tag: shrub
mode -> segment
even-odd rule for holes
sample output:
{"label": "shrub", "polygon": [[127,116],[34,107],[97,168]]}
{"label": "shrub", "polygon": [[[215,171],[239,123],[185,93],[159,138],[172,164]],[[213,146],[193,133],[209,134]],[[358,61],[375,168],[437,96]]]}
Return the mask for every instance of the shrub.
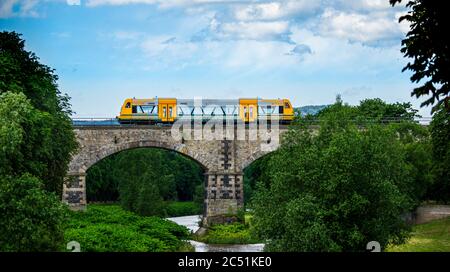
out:
{"label": "shrub", "polygon": [[83,251],[110,252],[114,251],[121,252],[129,251],[134,252],[146,252],[175,251],[185,248],[185,240],[189,239],[190,233],[188,229],[183,226],[180,226],[168,220],[157,217],[150,217],[140,216],[131,212],[126,211],[116,205],[89,205],[87,212],[71,212],[70,220],[65,233],[65,242],[76,241],[80,243],[81,249]]}
{"label": "shrub", "polygon": [[54,251],[58,250],[63,239],[64,227],[63,223],[65,220],[66,208],[54,194],[46,192],[43,188],[43,183],[39,179],[27,174],[19,178],[11,177],[0,177],[0,212],[1,216],[0,225],[0,251]]}
{"label": "shrub", "polygon": [[231,224],[218,224],[210,227],[206,235],[202,237],[197,237],[201,242],[213,244],[246,244],[255,243],[259,242],[252,234],[249,228],[245,224],[239,223],[233,223]]}

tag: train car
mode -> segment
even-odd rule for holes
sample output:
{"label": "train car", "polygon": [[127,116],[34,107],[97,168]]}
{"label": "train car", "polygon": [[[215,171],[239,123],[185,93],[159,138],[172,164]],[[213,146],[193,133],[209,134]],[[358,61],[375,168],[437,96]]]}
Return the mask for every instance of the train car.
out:
{"label": "train car", "polygon": [[116,117],[120,123],[144,124],[153,123],[172,123],[178,120],[193,120],[198,118],[205,122],[213,118],[221,118],[235,121],[239,120],[246,123],[257,122],[263,120],[273,120],[267,117],[279,119],[281,123],[290,123],[294,118],[294,110],[289,99],[269,99],[251,98],[229,99],[205,99],[201,100],[168,98],[158,98],[144,99],[128,98],[124,102],[121,108],[120,115]]}

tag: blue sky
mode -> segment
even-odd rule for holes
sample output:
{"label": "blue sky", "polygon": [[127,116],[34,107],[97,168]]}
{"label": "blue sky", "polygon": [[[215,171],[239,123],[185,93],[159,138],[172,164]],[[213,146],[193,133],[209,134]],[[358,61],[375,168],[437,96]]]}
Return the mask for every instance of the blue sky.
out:
{"label": "blue sky", "polygon": [[[206,98],[236,98],[240,97],[289,98],[296,106],[333,103],[337,94],[341,94],[345,102],[356,105],[361,99],[379,97],[389,102],[412,102],[418,109],[421,101],[409,96],[414,85],[409,82],[409,72],[400,72],[407,61],[400,52],[400,43],[408,29],[408,24],[398,24],[398,17],[406,12],[403,6],[392,8],[386,0],[323,0],[319,1],[289,0],[257,1],[253,0],[8,0],[0,0],[0,29],[21,32],[28,50],[35,52],[46,65],[56,69],[61,90],[71,95],[73,108],[77,117],[115,117],[124,98],[131,97],[166,97],[191,98],[200,96]],[[429,117],[429,108],[423,108],[419,113]]]}

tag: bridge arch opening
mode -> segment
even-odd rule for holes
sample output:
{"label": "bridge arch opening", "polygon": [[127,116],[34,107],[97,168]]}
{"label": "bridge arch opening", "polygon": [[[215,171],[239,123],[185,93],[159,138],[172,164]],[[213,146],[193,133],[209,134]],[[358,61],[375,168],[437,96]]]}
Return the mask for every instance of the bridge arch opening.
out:
{"label": "bridge arch opening", "polygon": [[85,178],[86,194],[87,203],[115,203],[126,209],[136,212],[142,215],[154,215],[167,217],[204,214],[205,179],[204,175],[207,169],[202,163],[186,154],[164,146],[144,146],[140,145],[130,145],[125,149],[121,149],[116,152],[101,153],[84,166],[86,174]]}

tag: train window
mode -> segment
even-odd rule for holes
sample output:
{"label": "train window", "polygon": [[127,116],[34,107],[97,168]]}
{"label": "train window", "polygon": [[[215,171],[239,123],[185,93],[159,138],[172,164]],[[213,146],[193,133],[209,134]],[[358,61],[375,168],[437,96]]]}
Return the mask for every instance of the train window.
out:
{"label": "train window", "polygon": [[203,107],[203,111],[205,115],[209,115],[214,116],[215,114],[215,112],[216,106],[212,105],[208,105]]}
{"label": "train window", "polygon": [[284,107],[283,106],[279,106],[279,113],[282,114],[284,113]]}
{"label": "train window", "polygon": [[203,111],[201,107],[194,107],[191,114],[194,115],[203,115]]}
{"label": "train window", "polygon": [[222,109],[225,113],[227,115],[236,115],[236,106],[232,105],[228,105],[224,107],[222,107]]}
{"label": "train window", "polygon": [[167,112],[165,111],[167,110],[165,106],[163,106],[163,117],[166,117]]}
{"label": "train window", "polygon": [[278,107],[272,107],[271,105],[267,105],[266,107],[265,105],[265,109],[263,106],[263,112],[264,110],[265,114],[271,114],[275,113],[275,112],[277,108]]}
{"label": "train window", "polygon": [[178,105],[177,108],[178,115],[182,116],[183,115],[187,114],[188,115],[191,111],[189,107],[185,105]]}
{"label": "train window", "polygon": [[125,108],[130,108],[131,107],[131,103],[129,102],[127,102]]}
{"label": "train window", "polygon": [[285,108],[289,109],[290,107],[289,103],[287,102],[285,102]]}
{"label": "train window", "polygon": [[169,108],[169,118],[173,117],[172,116],[172,113],[173,109],[171,105]]}
{"label": "train window", "polygon": [[132,113],[137,113],[137,106],[134,106],[133,104],[132,109]]}
{"label": "train window", "polygon": [[146,106],[142,106],[140,107],[143,113],[148,114],[153,114],[153,112],[156,107],[151,105],[144,105]]}
{"label": "train window", "polygon": [[250,114],[249,118],[253,118],[253,107],[251,106],[249,107],[250,113]]}
{"label": "train window", "polygon": [[265,113],[263,109],[263,107],[259,106],[258,107],[258,114],[261,115]]}

